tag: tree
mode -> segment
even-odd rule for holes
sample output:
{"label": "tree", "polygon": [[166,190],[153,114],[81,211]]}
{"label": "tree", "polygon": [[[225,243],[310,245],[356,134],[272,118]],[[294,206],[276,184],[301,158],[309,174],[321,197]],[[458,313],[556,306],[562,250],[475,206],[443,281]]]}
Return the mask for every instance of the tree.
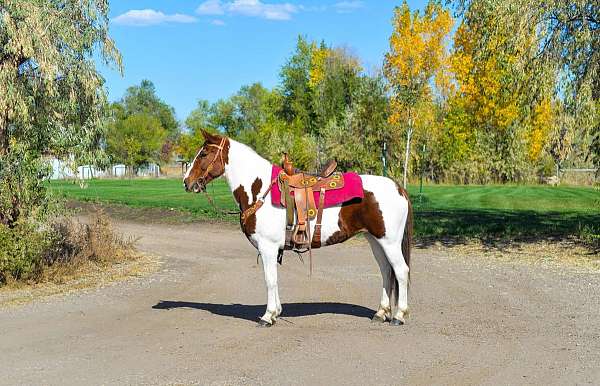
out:
{"label": "tree", "polygon": [[447,55],[446,39],[451,29],[453,21],[448,11],[435,1],[429,1],[422,15],[419,11],[411,12],[405,0],[400,7],[395,8],[393,22],[393,31],[390,40],[390,50],[385,56],[384,73],[390,84],[392,93],[390,122],[397,130],[402,124],[406,139],[403,174],[403,185],[407,186],[407,179],[412,135],[415,128],[415,110],[424,106],[433,97],[432,84],[437,74],[441,75]]}
{"label": "tree", "polygon": [[[333,118],[320,130],[323,137],[324,152],[330,157],[336,159],[342,169],[350,169],[366,173],[379,173],[381,169],[381,152],[382,142],[390,136],[388,120],[389,112],[389,101],[387,97],[385,83],[381,76],[370,76],[364,75],[357,78],[359,84],[352,93],[352,102],[342,107],[341,118]],[[345,138],[341,142],[340,138]]]}
{"label": "tree", "polygon": [[362,70],[359,59],[352,55],[347,49],[339,48],[328,48],[321,42],[321,47],[314,50],[311,65],[311,75],[309,84],[311,89],[312,99],[312,108],[315,114],[316,123],[313,133],[317,142],[317,161],[319,165],[325,161],[323,154],[323,132],[327,126],[332,127],[348,121],[347,113],[351,106],[360,86]]}
{"label": "tree", "polygon": [[[495,26],[502,29],[503,33],[499,33],[493,38],[481,44],[482,34],[490,28],[493,21],[493,14],[486,15],[463,21],[455,34],[454,49],[451,59],[451,66],[457,86],[456,93],[451,96],[451,107],[461,113],[449,115],[446,124],[454,129],[453,133],[463,134],[461,147],[464,163],[458,166],[464,170],[463,182],[469,182],[473,179],[483,184],[491,179],[501,182],[512,181],[522,178],[528,164],[526,142],[530,126],[521,102],[522,95],[514,85],[514,79],[520,75],[512,69],[511,65],[516,59],[516,52],[508,50],[490,50],[490,55],[478,58],[475,47],[497,47],[507,35],[512,34],[510,25]],[[537,139],[535,135],[530,135],[529,139]],[[538,132],[547,131],[543,128],[538,128]]]}
{"label": "tree", "polygon": [[157,117],[148,114],[140,113],[128,115],[125,119],[116,121],[109,129],[107,139],[107,151],[112,155],[114,160],[122,162],[129,167],[132,172],[141,166],[153,162],[159,162],[161,158],[161,148],[169,133],[163,128],[162,123]]}
{"label": "tree", "polygon": [[322,47],[312,55],[318,59],[313,61],[313,66],[316,69],[311,70],[311,76],[310,83],[313,96],[312,102],[317,121],[317,131],[333,119],[341,119],[347,107],[352,104],[353,98],[360,86],[360,75],[362,71],[359,59],[350,54],[347,50],[340,48],[331,49]]}
{"label": "tree", "polygon": [[[561,153],[561,159],[571,153],[581,161],[592,158],[600,171],[600,155],[594,141],[600,141],[600,122],[598,109],[600,96],[600,4],[595,0],[559,0],[523,1],[511,0],[499,2],[491,0],[456,0],[457,12],[466,23],[475,24],[484,17],[487,21],[488,28],[483,29],[479,35],[480,39],[474,42],[474,61],[481,61],[499,51],[514,54],[515,60],[508,64],[516,75],[512,80],[514,88],[522,97],[521,105],[526,113],[532,112],[549,94],[561,118],[557,118],[558,126],[551,130],[549,142],[554,144],[548,150],[555,155]],[[566,138],[572,138],[574,142],[564,147]],[[485,43],[494,40],[498,43],[492,47]],[[511,29],[509,34],[504,33],[503,25]],[[570,147],[577,151],[569,152]]]}
{"label": "tree", "polygon": [[[342,167],[352,168],[356,170],[376,170],[373,160],[379,161],[382,136],[388,124],[382,125],[378,117],[387,116],[387,99],[384,92],[380,93],[381,78],[364,75],[359,59],[350,53],[349,49],[330,47],[323,42],[319,44],[299,36],[296,49],[281,71],[280,98],[271,98],[270,106],[282,105],[277,114],[266,121],[264,130],[260,133],[261,140],[266,139],[269,154],[286,151],[299,161],[298,166],[308,169],[317,169],[325,160],[324,153],[337,159]],[[376,112],[377,116],[365,119],[364,112]],[[347,146],[340,147],[339,137],[346,138]],[[370,108],[366,103],[375,103]],[[373,130],[373,136],[366,135]]]}
{"label": "tree", "polygon": [[201,134],[201,130],[206,130],[213,127],[213,110],[214,106],[211,106],[210,102],[201,98],[197,103],[196,107],[185,120],[185,126],[192,132]]}
{"label": "tree", "polygon": [[[107,149],[114,161],[123,162],[135,169],[145,163],[152,162],[168,162],[175,144],[180,134],[179,125],[175,117],[174,109],[159,98],[152,82],[144,79],[139,86],[132,86],[127,89],[122,99],[118,102],[113,103],[111,107],[113,118],[109,125],[106,141],[109,145]],[[127,138],[131,141],[135,140],[140,141],[139,146],[124,142],[118,142]],[[150,126],[157,132],[148,132]],[[135,123],[142,126],[134,127]]]}
{"label": "tree", "polygon": [[100,144],[106,108],[106,94],[103,88],[103,79],[95,68],[95,56],[105,63],[120,68],[120,56],[108,33],[108,0],[67,1],[59,2],[45,0],[3,0],[0,7],[0,223],[13,227],[20,217],[44,212],[46,197],[42,181],[49,171],[41,158],[45,155],[65,156],[71,154],[77,161],[96,162],[102,158]]}
{"label": "tree", "polygon": [[141,81],[140,86],[132,86],[127,89],[121,101],[126,115],[139,114],[147,114],[156,117],[160,122],[163,129],[167,131],[170,139],[176,139],[179,132],[179,125],[175,116],[174,108],[170,106],[158,97],[153,82],[145,79]]}
{"label": "tree", "polygon": [[221,132],[229,136],[240,140],[258,149],[261,145],[258,140],[259,132],[280,109],[280,96],[277,92],[266,89],[259,82],[250,85],[242,86],[238,92],[229,98],[212,104],[205,100],[199,100],[196,108],[190,114],[186,120],[186,129],[183,133],[179,142],[179,152],[187,158],[192,157],[204,141],[202,131]]}
{"label": "tree", "polygon": [[300,35],[297,42],[296,50],[287,62],[282,68],[280,74],[281,82],[280,89],[283,96],[283,102],[281,110],[281,116],[289,123],[294,125],[299,134],[304,132],[308,133],[312,133],[316,126],[315,113],[313,110],[312,95],[310,84],[311,68],[313,53],[317,45],[313,42],[309,42]]}

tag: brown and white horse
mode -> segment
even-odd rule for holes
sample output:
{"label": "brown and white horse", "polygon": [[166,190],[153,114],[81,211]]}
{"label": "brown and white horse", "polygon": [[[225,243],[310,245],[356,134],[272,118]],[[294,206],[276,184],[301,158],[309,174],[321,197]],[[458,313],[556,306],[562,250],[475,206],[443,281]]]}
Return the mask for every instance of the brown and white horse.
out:
{"label": "brown and white horse", "polygon": [[[394,325],[402,325],[408,310],[407,297],[409,279],[410,245],[412,234],[412,211],[407,192],[389,178],[369,175],[361,175],[365,198],[324,209],[321,233],[323,245],[333,245],[344,241],[360,232],[365,232],[383,277],[383,287],[381,301],[373,320],[379,322],[389,321]],[[272,164],[247,146],[229,138],[204,132],[205,143],[196,156],[183,179],[184,186],[187,191],[200,192],[213,180],[223,175],[226,179],[240,208],[249,217],[241,222],[242,230],[250,241],[258,250],[262,260],[267,290],[267,304],[266,311],[259,321],[260,326],[271,326],[282,312],[282,308],[278,292],[277,273],[277,258],[279,250],[284,248],[285,240],[286,216],[285,209],[270,205],[271,199],[268,190],[271,183]],[[265,203],[256,212],[250,210],[266,192]]]}

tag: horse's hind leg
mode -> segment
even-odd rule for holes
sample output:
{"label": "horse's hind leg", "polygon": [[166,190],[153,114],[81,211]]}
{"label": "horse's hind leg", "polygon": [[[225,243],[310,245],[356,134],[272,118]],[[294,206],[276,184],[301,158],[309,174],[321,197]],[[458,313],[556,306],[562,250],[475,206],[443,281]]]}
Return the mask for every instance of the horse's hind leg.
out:
{"label": "horse's hind leg", "polygon": [[392,268],[381,246],[375,238],[371,234],[366,234],[366,237],[370,245],[381,272],[383,281],[382,295],[378,310],[372,319],[372,321],[382,323],[392,319],[391,310],[390,298],[391,294],[391,287],[390,274]]}
{"label": "horse's hind leg", "polygon": [[398,287],[397,302],[397,306],[392,318],[391,324],[396,325],[404,324],[404,318],[408,313],[408,290],[409,268],[405,261],[401,247],[401,242],[396,242],[383,238],[378,241],[394,271]]}

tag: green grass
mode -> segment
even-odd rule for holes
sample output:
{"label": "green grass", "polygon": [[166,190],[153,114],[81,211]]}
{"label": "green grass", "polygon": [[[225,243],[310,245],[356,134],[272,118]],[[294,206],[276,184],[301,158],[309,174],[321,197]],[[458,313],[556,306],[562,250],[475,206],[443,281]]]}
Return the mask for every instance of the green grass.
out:
{"label": "green grass", "polygon": [[422,195],[416,194],[418,188],[410,189],[415,211],[416,235],[433,239],[437,237],[451,237],[456,240],[474,238],[484,240],[497,238],[510,239],[538,239],[579,237],[583,231],[600,230],[600,191],[591,187],[563,187],[508,185],[468,186],[453,186],[438,185],[424,187]]}
{"label": "green grass", "polygon": [[[427,185],[420,196],[417,186],[410,186],[410,191],[415,210],[416,236],[424,238],[450,237],[457,240],[472,238],[486,239],[491,238],[503,238],[518,239],[580,236],[582,229],[600,229],[600,191],[590,187],[560,187],[513,185],[464,186],[440,185]],[[139,208],[155,208],[184,211],[199,219],[223,218],[235,221],[239,218],[234,214],[225,215],[215,210],[203,194],[185,193],[180,179],[126,179],[122,180],[92,180],[87,182],[87,186],[84,190],[78,184],[66,181],[53,181],[49,183],[51,190],[59,196],[82,201],[118,204]],[[235,211],[237,207],[224,180],[220,179],[209,185],[208,191],[221,211]]]}
{"label": "green grass", "polygon": [[203,194],[194,194],[185,192],[181,179],[97,179],[85,181],[86,186],[82,189],[79,184],[71,181],[50,181],[49,185],[54,194],[70,199],[88,202],[119,204],[137,208],[154,208],[183,211],[202,219],[210,219],[223,217],[221,211],[234,211],[238,209],[234,201],[230,190],[224,180],[217,180],[208,186],[208,191],[219,211],[216,211]]}

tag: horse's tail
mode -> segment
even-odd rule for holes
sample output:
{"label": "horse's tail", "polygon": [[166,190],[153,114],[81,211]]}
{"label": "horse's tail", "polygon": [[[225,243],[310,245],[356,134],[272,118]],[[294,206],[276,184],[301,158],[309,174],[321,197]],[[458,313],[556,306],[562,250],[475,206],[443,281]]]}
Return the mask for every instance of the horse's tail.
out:
{"label": "horse's tail", "polygon": [[410,270],[411,250],[413,234],[413,210],[411,201],[408,192],[404,188],[400,187],[398,189],[401,195],[407,200],[408,210],[401,247],[402,253],[406,264],[409,268],[409,284],[410,282]]}
{"label": "horse's tail", "polygon": [[399,284],[396,275],[392,266],[390,265],[389,273],[390,293],[390,305],[394,305],[397,304],[399,296]]}

